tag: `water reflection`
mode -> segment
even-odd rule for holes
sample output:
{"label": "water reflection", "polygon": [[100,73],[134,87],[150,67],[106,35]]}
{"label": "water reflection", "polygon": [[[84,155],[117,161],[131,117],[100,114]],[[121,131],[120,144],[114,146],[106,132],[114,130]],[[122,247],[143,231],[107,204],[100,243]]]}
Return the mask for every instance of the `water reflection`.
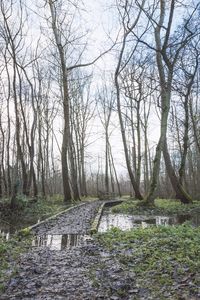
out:
{"label": "water reflection", "polygon": [[109,230],[113,227],[116,227],[122,230],[129,230],[136,227],[140,227],[145,228],[151,225],[157,225],[155,226],[163,225],[161,226],[175,225],[182,224],[187,221],[191,221],[191,225],[196,226],[200,226],[200,215],[193,215],[195,216],[187,215],[181,215],[172,217],[164,216],[133,216],[126,214],[113,214],[109,212],[105,212],[102,217],[99,225],[98,232],[105,232]]}
{"label": "water reflection", "polygon": [[16,219],[16,217],[11,217],[5,220],[0,219],[0,236],[8,240],[11,236],[12,235],[16,233],[20,230],[27,227],[37,223],[40,222],[40,219],[33,218],[33,219],[26,220],[22,219]]}
{"label": "water reflection", "polygon": [[41,236],[36,236],[33,241],[32,244],[33,247],[47,247],[51,250],[61,250],[68,249],[72,247],[76,247],[87,243],[88,240],[91,240],[91,237],[88,235],[69,234],[57,235],[50,235],[46,234]]}
{"label": "water reflection", "polygon": [[0,230],[0,236],[6,239],[7,241],[10,237],[10,233],[5,231],[1,229]]}
{"label": "water reflection", "polygon": [[134,227],[138,225],[134,223],[134,220],[132,216],[123,214],[119,214],[105,213],[102,217],[98,228],[98,232],[105,232],[113,227],[116,227],[121,229],[122,230],[129,230]]}
{"label": "water reflection", "polygon": [[200,214],[196,214],[192,216],[192,223],[195,227],[200,226]]}
{"label": "water reflection", "polygon": [[10,235],[10,234],[15,233],[15,231],[12,226],[12,225],[5,221],[1,220],[0,221],[0,236],[6,239],[7,240],[9,239]]}

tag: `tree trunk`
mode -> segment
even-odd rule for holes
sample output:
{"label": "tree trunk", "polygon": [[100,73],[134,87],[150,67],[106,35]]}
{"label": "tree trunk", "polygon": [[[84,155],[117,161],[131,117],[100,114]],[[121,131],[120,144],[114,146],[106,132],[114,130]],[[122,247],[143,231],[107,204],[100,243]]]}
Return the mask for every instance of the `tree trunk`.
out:
{"label": "tree trunk", "polygon": [[2,181],[2,170],[1,169],[2,169],[0,164],[0,197],[1,199],[3,195]]}
{"label": "tree trunk", "polygon": [[125,130],[123,122],[122,114],[121,110],[120,95],[120,90],[118,80],[118,72],[116,72],[115,75],[115,82],[117,93],[117,105],[118,113],[120,124],[122,138],[124,150],[126,163],[129,175],[135,194],[135,198],[140,200],[144,199],[143,198],[140,192],[139,188],[135,179],[135,177],[131,168],[130,160],[129,157],[127,144]]}
{"label": "tree trunk", "polygon": [[[23,180],[22,187],[22,191],[24,195],[28,195],[27,187],[28,185],[28,177],[26,169],[26,165],[24,160],[23,153],[20,141],[20,128],[21,128],[20,124],[18,106],[17,100],[16,81],[16,70],[17,66],[16,65],[16,61],[15,54],[13,53],[13,87],[14,99],[15,113],[15,117],[16,125],[15,123],[16,131],[16,136],[17,152],[19,160],[21,164],[22,172],[22,182]],[[14,50],[12,51],[14,52]]]}
{"label": "tree trunk", "polygon": [[64,194],[64,202],[66,203],[70,203],[71,201],[71,193],[69,181],[69,177],[68,164],[67,157],[69,149],[70,133],[70,121],[69,102],[68,79],[68,77],[66,65],[66,60],[63,47],[61,43],[61,38],[57,28],[56,21],[56,13],[53,1],[49,0],[49,4],[51,13],[52,23],[52,28],[54,35],[56,43],[57,48],[59,53],[61,66],[62,76],[63,101],[63,105],[64,127],[63,133],[62,148],[61,158],[62,170],[63,190]]}
{"label": "tree trunk", "polygon": [[71,182],[73,194],[73,198],[75,201],[79,201],[80,200],[80,196],[78,182],[77,168],[75,148],[73,144],[73,141],[71,141],[70,144],[70,160],[71,178]]}
{"label": "tree trunk", "polygon": [[192,199],[191,198],[184,189],[177,177],[175,173],[174,169],[172,165],[167,145],[167,141],[165,140],[163,148],[163,154],[165,162],[167,172],[174,190],[176,194],[176,196],[181,202],[185,204],[192,203]]}
{"label": "tree trunk", "polygon": [[122,195],[121,190],[117,174],[115,166],[113,157],[112,152],[111,146],[109,142],[109,150],[111,161],[111,162],[113,169],[114,173],[117,186],[118,193],[121,198]]}
{"label": "tree trunk", "polygon": [[135,178],[134,174],[132,170],[129,156],[127,143],[125,129],[123,121],[122,113],[121,109],[120,88],[119,83],[120,67],[121,69],[122,60],[124,52],[126,45],[126,41],[129,35],[134,29],[138,22],[140,18],[145,1],[142,1],[141,6],[140,4],[140,9],[134,21],[131,26],[128,27],[128,30],[125,30],[125,24],[123,24],[124,32],[121,49],[120,50],[119,57],[114,76],[116,90],[117,106],[118,114],[120,125],[121,132],[123,145],[124,149],[126,163],[131,183],[135,193],[135,198],[142,200],[143,198],[140,192],[139,187]]}
{"label": "tree trunk", "polygon": [[108,130],[108,124],[106,125],[105,134],[105,191],[108,195],[109,191],[109,177],[108,173],[109,167],[109,151],[108,144],[109,146]]}

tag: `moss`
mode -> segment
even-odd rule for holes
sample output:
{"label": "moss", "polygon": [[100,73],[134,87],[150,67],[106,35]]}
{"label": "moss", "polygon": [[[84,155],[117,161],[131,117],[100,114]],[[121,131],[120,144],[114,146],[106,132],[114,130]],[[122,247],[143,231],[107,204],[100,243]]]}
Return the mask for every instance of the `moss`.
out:
{"label": "moss", "polygon": [[21,229],[18,234],[21,236],[25,237],[30,235],[31,234],[30,229],[28,226],[27,228]]}

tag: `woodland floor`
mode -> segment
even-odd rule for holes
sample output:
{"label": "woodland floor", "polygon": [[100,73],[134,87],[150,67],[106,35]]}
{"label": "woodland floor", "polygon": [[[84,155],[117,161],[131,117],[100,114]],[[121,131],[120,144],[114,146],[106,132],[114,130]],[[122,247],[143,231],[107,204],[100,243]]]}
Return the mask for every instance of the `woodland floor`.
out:
{"label": "woodland floor", "polygon": [[[148,253],[139,251],[141,244],[145,252],[146,247],[162,247],[167,241],[166,236],[171,235],[174,239],[171,243],[175,241],[177,235],[180,239],[185,231],[184,227],[175,234],[173,231],[162,229],[154,232],[148,231],[142,232],[140,236],[133,234],[124,234],[120,231],[113,230],[102,238],[98,236],[94,239],[87,238],[90,232],[91,224],[102,201],[96,201],[82,205],[79,207],[75,207],[70,211],[61,215],[50,222],[44,223],[37,227],[33,232],[38,236],[53,235],[66,237],[69,233],[82,237],[77,247],[61,247],[62,250],[54,250],[47,246],[34,247],[26,253],[22,254],[15,263],[17,266],[16,274],[10,279],[5,288],[4,294],[0,295],[0,300],[14,299],[32,299],[30,300],[50,299],[54,300],[61,299],[77,300],[108,299],[112,300],[125,299],[152,299],[159,300],[164,299],[195,300],[200,299],[200,294],[199,287],[200,279],[195,267],[192,273],[185,265],[184,273],[174,279],[174,284],[167,285],[165,281],[161,282],[162,290],[158,293],[154,294],[154,290],[147,288],[156,282],[151,281],[151,277],[157,273],[155,269],[147,274],[150,277],[145,278],[145,284],[141,283],[141,276],[138,282],[137,273],[138,266]],[[153,238],[157,233],[159,244],[161,235],[165,236],[165,241],[161,244],[155,245],[146,244],[148,235],[150,236],[152,244]],[[188,238],[194,231],[190,228],[185,238]],[[162,267],[156,275],[162,277]],[[191,254],[198,256],[198,248]],[[156,261],[159,261],[159,253],[157,252]],[[135,242],[136,252],[134,253],[134,244]],[[177,264],[172,265],[177,269]],[[64,238],[64,244],[68,243]],[[198,278],[194,279],[197,274]],[[124,236],[126,239],[124,244]]]}

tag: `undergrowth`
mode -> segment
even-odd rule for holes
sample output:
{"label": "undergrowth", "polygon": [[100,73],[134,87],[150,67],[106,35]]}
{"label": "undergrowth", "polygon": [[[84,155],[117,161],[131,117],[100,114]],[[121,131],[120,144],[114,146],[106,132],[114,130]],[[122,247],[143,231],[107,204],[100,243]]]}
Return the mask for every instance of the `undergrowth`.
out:
{"label": "undergrowth", "polygon": [[19,195],[17,199],[17,206],[15,209],[11,209],[8,204],[10,204],[8,199],[2,199],[0,202],[0,215],[4,220],[6,217],[19,216],[23,219],[31,219],[38,218],[38,219],[42,218],[42,219],[46,218],[63,210],[71,206],[72,205],[65,205],[63,201],[63,197],[59,195],[55,195],[46,199],[39,197],[38,198],[36,202],[35,201],[31,201],[31,198]]}
{"label": "undergrowth", "polygon": [[168,299],[179,299],[179,293],[187,295],[181,299],[194,299],[189,297],[199,294],[198,288],[200,285],[200,277],[199,273],[200,265],[200,229],[185,225],[180,226],[164,226],[134,229],[129,231],[124,231],[114,228],[108,232],[103,234],[99,234],[95,237],[117,257],[124,266],[135,272],[137,280],[137,284],[140,288],[147,289],[157,299],[166,299],[163,295],[165,294]]}
{"label": "undergrowth", "polygon": [[139,201],[134,201],[130,200],[122,203],[112,208],[112,212],[118,213],[139,214],[146,214],[151,215],[162,214],[166,215],[185,214],[189,214],[199,210],[200,213],[200,201],[194,201],[193,204],[186,204],[188,205],[182,204],[179,200],[163,199],[156,199],[155,202],[155,207],[146,207],[138,206]]}

